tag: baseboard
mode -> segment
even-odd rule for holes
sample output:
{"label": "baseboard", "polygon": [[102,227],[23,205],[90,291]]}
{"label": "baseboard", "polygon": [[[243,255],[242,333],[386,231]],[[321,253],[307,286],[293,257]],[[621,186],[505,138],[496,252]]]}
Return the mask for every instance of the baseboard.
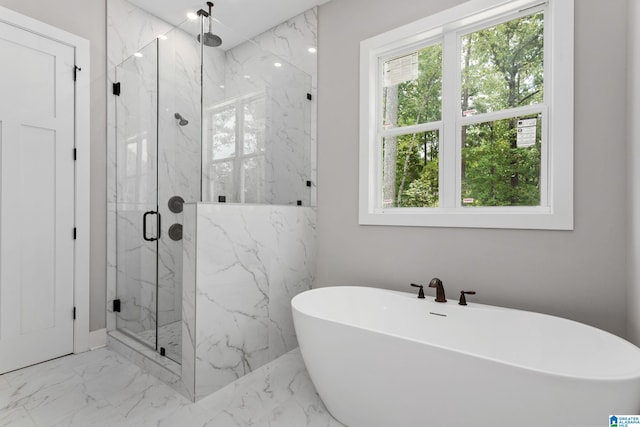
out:
{"label": "baseboard", "polygon": [[98,348],[105,347],[107,342],[107,332],[106,328],[105,328],[94,331],[91,331],[89,335],[89,345],[91,351]]}

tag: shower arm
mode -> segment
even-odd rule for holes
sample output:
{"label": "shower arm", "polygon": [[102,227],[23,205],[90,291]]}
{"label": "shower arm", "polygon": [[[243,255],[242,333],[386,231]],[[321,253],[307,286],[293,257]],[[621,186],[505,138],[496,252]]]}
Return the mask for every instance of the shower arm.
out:
{"label": "shower arm", "polygon": [[198,10],[197,15],[202,16],[209,19],[208,20],[208,29],[210,33],[211,31],[211,24],[212,8],[215,4],[211,2],[207,2],[208,10],[208,12],[202,9]]}
{"label": "shower arm", "polygon": [[211,2],[207,2],[208,8],[209,9],[208,14],[208,25],[209,23],[208,29],[209,33],[211,33],[211,29],[212,25],[211,26],[212,14],[212,8],[214,4]]}

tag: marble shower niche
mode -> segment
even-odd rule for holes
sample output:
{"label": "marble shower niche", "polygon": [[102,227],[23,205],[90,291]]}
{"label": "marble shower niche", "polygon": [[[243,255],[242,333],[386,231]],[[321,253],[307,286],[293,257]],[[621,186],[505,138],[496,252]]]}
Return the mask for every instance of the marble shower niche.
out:
{"label": "marble shower niche", "polygon": [[[109,93],[108,106],[107,326],[110,346],[192,399],[199,399],[297,347],[289,303],[294,295],[313,286],[315,271],[316,56],[308,50],[317,44],[317,9],[312,9],[242,43],[231,46],[201,47],[194,36],[200,32],[201,21],[186,21],[176,28],[125,0],[107,0]],[[184,202],[176,211],[176,196]]]}

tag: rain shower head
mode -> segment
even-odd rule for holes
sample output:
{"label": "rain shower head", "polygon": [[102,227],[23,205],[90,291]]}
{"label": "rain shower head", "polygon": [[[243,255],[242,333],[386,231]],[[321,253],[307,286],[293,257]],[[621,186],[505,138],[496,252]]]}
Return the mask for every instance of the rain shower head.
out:
{"label": "rain shower head", "polygon": [[[209,31],[209,32],[203,34],[204,42],[203,42],[205,46],[212,47],[217,47],[221,45],[222,44],[222,40],[219,36],[214,34]],[[197,38],[200,43],[201,39],[200,41],[200,35],[198,35]]]}
{"label": "rain shower head", "polygon": [[189,123],[188,120],[184,119],[184,117],[179,113],[175,113],[174,115],[175,119],[179,120],[178,124],[181,126],[185,126]]}
{"label": "rain shower head", "polygon": [[209,23],[209,27],[208,32],[204,33],[201,41],[201,35],[198,35],[197,38],[198,42],[202,42],[205,46],[212,47],[219,47],[222,43],[222,39],[217,35],[212,33],[211,30],[212,12],[211,12],[214,5],[212,2],[207,2],[208,8],[209,9],[208,13],[203,11],[198,14],[208,17]]}

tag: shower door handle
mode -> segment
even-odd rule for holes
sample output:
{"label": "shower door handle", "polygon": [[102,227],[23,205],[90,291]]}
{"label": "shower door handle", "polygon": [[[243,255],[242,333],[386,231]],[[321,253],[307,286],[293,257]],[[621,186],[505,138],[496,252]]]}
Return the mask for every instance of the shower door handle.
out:
{"label": "shower door handle", "polygon": [[[161,228],[161,217],[158,211],[148,211],[144,213],[143,218],[143,237],[145,241],[155,241],[159,239],[160,238]],[[157,215],[157,236],[155,237],[147,237],[147,215]]]}

